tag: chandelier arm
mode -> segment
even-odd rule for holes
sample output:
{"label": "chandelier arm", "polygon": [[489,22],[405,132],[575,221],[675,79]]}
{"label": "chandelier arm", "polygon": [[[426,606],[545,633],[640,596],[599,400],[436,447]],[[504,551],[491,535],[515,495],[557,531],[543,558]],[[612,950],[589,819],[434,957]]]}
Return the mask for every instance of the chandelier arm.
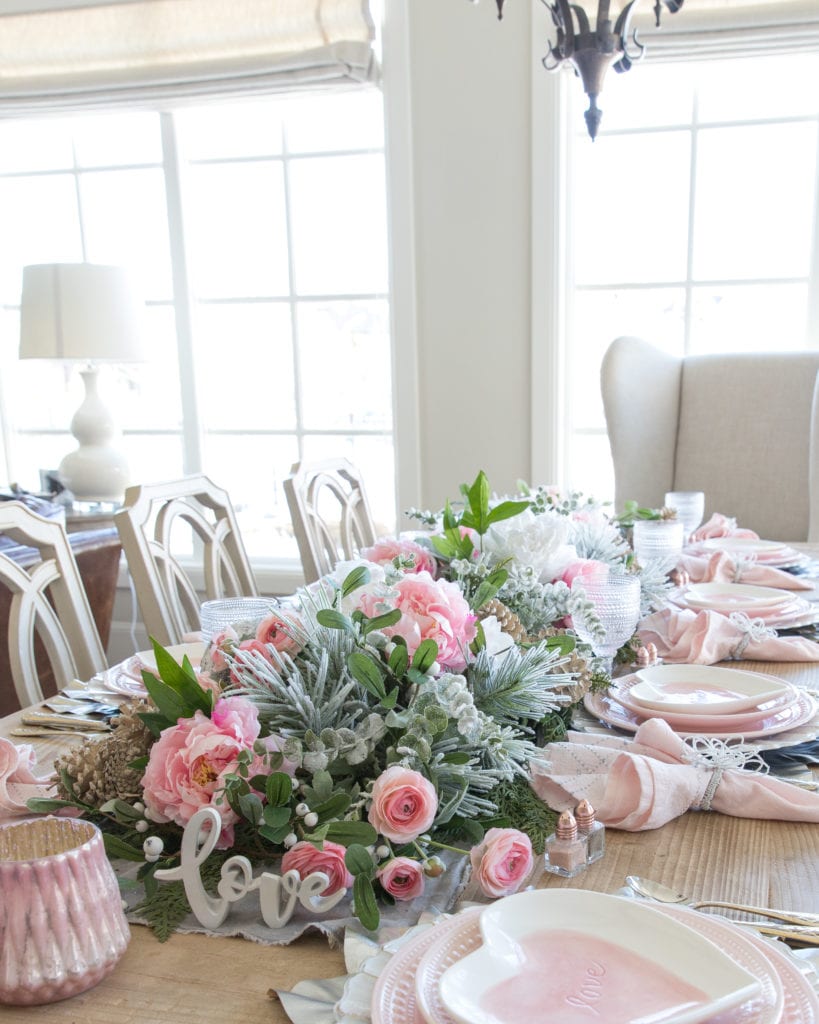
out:
{"label": "chandelier arm", "polygon": [[[570,9],[573,13],[577,21],[577,28],[576,35],[590,34],[591,28],[589,19],[584,9],[578,4],[571,4]],[[598,27],[600,24],[598,12]],[[605,1],[601,0],[601,4]]]}
{"label": "chandelier arm", "polygon": [[615,24],[614,30],[615,34],[621,35],[624,41],[629,34],[631,17],[637,0],[631,0],[623,9],[620,13]]}

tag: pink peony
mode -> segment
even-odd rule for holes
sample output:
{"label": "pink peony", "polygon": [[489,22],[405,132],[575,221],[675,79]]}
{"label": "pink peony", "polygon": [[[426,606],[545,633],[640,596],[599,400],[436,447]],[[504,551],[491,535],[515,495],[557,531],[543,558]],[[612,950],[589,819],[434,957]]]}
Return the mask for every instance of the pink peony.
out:
{"label": "pink peony", "polygon": [[519,830],[506,828],[502,829],[492,828],[486,834],[481,844],[472,848],[470,852],[470,858],[474,875],[478,881],[484,894],[494,898],[508,895],[517,891],[532,869],[533,857],[531,842],[528,836]]}
{"label": "pink peony", "polygon": [[437,811],[437,795],[433,784],[419,773],[399,765],[391,765],[375,781],[372,792],[372,802],[368,814],[369,821],[381,835],[396,843],[410,842],[429,829]]}
{"label": "pink peony", "polygon": [[424,571],[434,576],[437,570],[436,561],[429,551],[410,539],[388,538],[379,538],[373,546],[360,551],[361,556],[374,563],[384,565],[392,564],[396,558],[406,558],[410,556],[414,559],[413,567],[404,571],[412,573],[418,573]]}
{"label": "pink peony", "polygon": [[[220,794],[224,787],[224,777],[236,770],[239,753],[253,743],[258,734],[258,721],[254,734],[252,720],[255,714],[244,709],[227,707],[219,711],[224,728],[197,709],[193,718],[179,720],[177,725],[164,730],[151,748],[148,763],[141,782],[147,817],[156,822],[173,822],[184,827],[196,811],[207,806],[215,807],[222,820],[222,832],[217,847],[224,849],[232,844],[232,827],[239,818]],[[247,704],[244,698],[230,698],[217,701],[217,707],[237,701]]]}
{"label": "pink peony", "polygon": [[275,614],[271,614],[261,621],[256,629],[255,638],[262,643],[274,646],[278,652],[294,656],[301,650],[301,645],[291,634],[291,627],[286,620]]}
{"label": "pink peony", "polygon": [[222,733],[233,735],[242,747],[250,748],[258,737],[260,731],[257,707],[246,698],[239,695],[221,699],[217,701],[211,715],[211,721]]}
{"label": "pink peony", "polygon": [[410,656],[416,651],[423,640],[432,639],[438,646],[437,662],[444,667],[460,672],[466,665],[465,652],[477,633],[476,618],[457,585],[445,580],[435,581],[427,571],[405,575],[396,584],[397,597],[387,598],[371,593],[363,593],[359,605],[366,616],[375,617],[393,608],[401,609],[402,617],[395,625],[383,630],[388,636],[399,635],[405,638]]}
{"label": "pink peony", "polygon": [[569,587],[577,577],[590,580],[603,579],[609,575],[610,568],[607,563],[592,559],[578,559],[569,563],[560,577]]}
{"label": "pink peony", "polygon": [[383,889],[395,899],[401,901],[409,901],[421,895],[424,891],[425,881],[423,870],[419,862],[407,857],[395,857],[377,871],[377,878]]}
{"label": "pink peony", "polygon": [[345,847],[324,839],[322,850],[306,840],[297,843],[283,855],[281,869],[283,874],[290,870],[297,870],[302,881],[313,872],[324,872],[329,878],[328,887],[322,892],[322,896],[329,896],[343,888],[350,888],[353,884],[353,878],[346,867],[344,859],[346,851]]}

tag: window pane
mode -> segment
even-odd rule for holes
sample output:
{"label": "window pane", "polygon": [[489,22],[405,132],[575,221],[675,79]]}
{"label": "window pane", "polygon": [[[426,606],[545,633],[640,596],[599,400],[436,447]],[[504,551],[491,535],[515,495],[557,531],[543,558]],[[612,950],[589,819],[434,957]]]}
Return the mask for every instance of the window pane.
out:
{"label": "window pane", "polygon": [[0,247],[0,301],[19,305],[22,285],[22,267],[29,264],[52,262],[74,262],[82,259],[81,238],[73,177],[66,175],[59,175],[52,177],[25,177],[0,179],[0,229],[2,236]]}
{"label": "window pane", "polygon": [[700,280],[711,279],[802,276],[807,272],[813,231],[814,185],[816,178],[816,124],[777,124],[714,129],[700,132],[699,139],[694,239],[694,276]]}
{"label": "window pane", "polygon": [[109,114],[95,117],[76,118],[71,125],[77,162],[82,167],[121,166],[153,163],[158,164],[162,162],[162,151],[159,114],[151,112]]}
{"label": "window pane", "polygon": [[[388,331],[388,310],[386,302],[367,303],[341,302],[300,303],[298,309],[299,348],[302,370],[302,414],[305,429],[389,429],[392,422],[392,401],[390,383],[390,349]],[[311,368],[321,367],[321,372],[311,372]]]}
{"label": "window pane", "polygon": [[579,292],[575,302],[574,326],[577,343],[569,347],[567,356],[570,383],[570,413],[573,428],[606,428],[598,373],[594,371],[600,364],[607,348],[615,338],[626,334],[640,337],[670,353],[682,354],[684,347],[684,327],[685,293],[683,289],[657,289],[590,290]]}
{"label": "window pane", "polygon": [[344,151],[358,149],[381,148],[384,144],[383,105],[381,94],[374,88],[318,97],[305,97],[293,101],[287,108],[286,133],[288,150],[292,153]]}
{"label": "window pane", "polygon": [[624,74],[608,73],[598,103],[603,113],[598,139],[593,142],[588,136],[582,114],[588,105],[588,98],[583,91],[580,81],[576,78],[568,85],[573,109],[570,124],[589,149],[602,149],[610,144],[605,133],[618,130],[689,123],[693,105],[693,82],[685,64],[652,64],[649,53],[645,61]]}
{"label": "window pane", "polygon": [[373,211],[386,208],[384,166],[382,157],[369,156],[299,159],[290,164],[290,180],[296,289],[299,294],[385,293],[387,289],[387,244],[385,219],[372,216]]}
{"label": "window pane", "polygon": [[[146,362],[110,368],[110,382],[106,381],[106,389],[103,398],[115,412],[118,423],[123,430],[136,430],[148,427],[154,430],[180,430],[182,425],[182,407],[177,353],[174,311],[171,306],[146,306],[144,344]],[[150,410],[150,416],[146,418],[146,410]]]}
{"label": "window pane", "polygon": [[211,158],[220,159],[276,155],[281,152],[282,130],[280,101],[260,101],[244,103],[214,103],[204,107],[180,110],[174,116],[179,129],[180,142],[186,158],[192,161]]}
{"label": "window pane", "polygon": [[247,436],[240,439],[210,434],[205,439],[204,472],[229,493],[240,524],[242,538],[249,556],[264,559],[298,559],[298,552],[282,482],[298,459],[298,449],[296,436]]}
{"label": "window pane", "polygon": [[699,70],[700,89],[699,116],[702,121],[730,121],[763,119],[771,117],[814,115],[819,111],[819,96],[815,54],[792,54],[731,61],[716,61],[703,64]]}
{"label": "window pane", "polygon": [[91,262],[128,266],[137,274],[145,296],[155,299],[171,299],[172,284],[167,216],[163,175],[160,169],[83,173],[80,177],[80,185],[87,259]]}
{"label": "window pane", "polygon": [[66,435],[17,434],[9,466],[10,482],[16,482],[25,490],[40,491],[40,470],[55,470],[64,456],[76,449],[77,444],[73,437]]}
{"label": "window pane", "polygon": [[689,135],[681,131],[608,137],[601,146],[577,147],[576,166],[572,175],[571,209],[576,280],[580,284],[604,281],[635,283],[679,280],[685,277],[688,223],[687,206],[689,174]]}
{"label": "window pane", "polygon": [[789,350],[806,348],[807,285],[756,284],[752,286],[727,286],[720,288],[696,287],[692,293],[692,326],[690,351],[696,353]]}
{"label": "window pane", "polygon": [[[567,485],[569,489],[579,491],[600,501],[613,502],[614,492],[614,472],[607,435],[602,434],[576,434],[572,437],[567,460]],[[639,500],[639,496],[635,496],[635,500]]]}
{"label": "window pane", "polygon": [[154,483],[177,479],[184,475],[184,464],[182,439],[180,435],[171,433],[162,435],[126,435],[121,442],[121,447],[129,460],[132,483]]}
{"label": "window pane", "polygon": [[210,429],[293,429],[296,413],[290,304],[256,303],[244,305],[231,304],[199,305],[196,329],[196,361],[200,390],[203,423]]}
{"label": "window pane", "polygon": [[0,173],[11,172],[27,172],[63,169],[71,169],[73,164],[71,125],[69,119],[50,121],[17,121],[6,119],[0,122]]}
{"label": "window pane", "polygon": [[226,298],[242,296],[286,296],[289,291],[285,206],[281,163],[272,161],[254,163],[192,166],[188,172],[188,188],[185,199],[188,252],[194,291],[201,298]]}

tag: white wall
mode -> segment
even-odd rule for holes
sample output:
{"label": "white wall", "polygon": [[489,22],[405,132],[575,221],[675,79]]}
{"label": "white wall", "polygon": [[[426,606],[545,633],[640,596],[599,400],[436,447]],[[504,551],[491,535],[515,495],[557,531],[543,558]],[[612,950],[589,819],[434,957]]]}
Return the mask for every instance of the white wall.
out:
{"label": "white wall", "polygon": [[498,22],[493,0],[474,5],[464,0],[408,0],[412,159],[414,182],[421,492],[417,504],[436,508],[483,467],[496,490],[505,491],[530,475],[530,401],[531,211],[530,92],[532,72],[547,80],[546,73],[532,66],[529,0],[508,3],[503,22]]}

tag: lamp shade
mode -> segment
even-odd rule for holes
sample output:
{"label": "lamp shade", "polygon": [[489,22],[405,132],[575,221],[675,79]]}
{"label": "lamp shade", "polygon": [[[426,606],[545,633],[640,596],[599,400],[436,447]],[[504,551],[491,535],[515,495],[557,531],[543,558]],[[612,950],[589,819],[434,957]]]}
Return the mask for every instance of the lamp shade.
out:
{"label": "lamp shade", "polygon": [[31,265],[24,268],[21,304],[20,340],[19,358],[35,358],[94,363],[142,361],[145,357],[142,346],[142,318],[144,306],[138,299],[127,271],[121,267],[79,263]]}

